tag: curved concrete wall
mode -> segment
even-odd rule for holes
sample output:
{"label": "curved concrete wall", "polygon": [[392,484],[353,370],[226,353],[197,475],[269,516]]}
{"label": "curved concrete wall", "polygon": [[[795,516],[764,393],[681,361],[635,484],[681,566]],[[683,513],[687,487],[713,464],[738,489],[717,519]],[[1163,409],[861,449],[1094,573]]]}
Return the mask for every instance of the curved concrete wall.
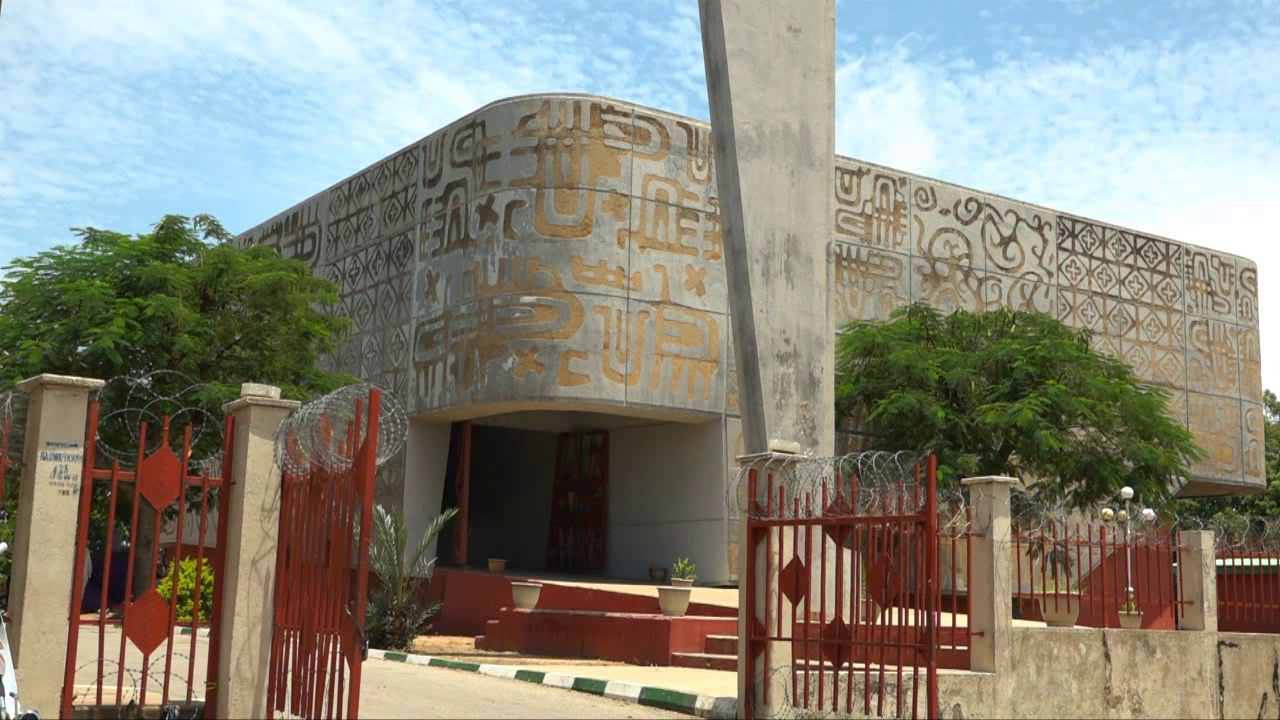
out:
{"label": "curved concrete wall", "polygon": [[[239,243],[270,243],[341,285],[343,311],[353,319],[353,333],[331,363],[396,391],[416,413],[445,418],[472,417],[533,407],[560,407],[684,419],[728,416],[730,441],[738,431],[715,174],[707,125],[608,98],[543,94],[492,103],[239,236]],[[832,321],[879,317],[916,298],[947,308],[1031,307],[1098,331],[1098,346],[1128,360],[1143,378],[1173,390],[1175,410],[1211,454],[1196,475],[1214,484],[1262,484],[1262,424],[1256,266],[1250,261],[840,157],[834,180]]]}

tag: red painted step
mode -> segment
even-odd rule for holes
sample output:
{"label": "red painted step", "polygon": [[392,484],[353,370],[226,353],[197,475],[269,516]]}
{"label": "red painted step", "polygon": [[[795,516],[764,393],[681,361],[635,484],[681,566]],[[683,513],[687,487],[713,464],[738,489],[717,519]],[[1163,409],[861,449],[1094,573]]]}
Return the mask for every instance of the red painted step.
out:
{"label": "red painted step", "polygon": [[726,655],[731,655],[736,656],[738,653],[738,640],[737,636],[731,635],[708,635],[705,639],[705,651],[707,654]]}
{"label": "red painted step", "polygon": [[672,653],[671,662],[673,666],[681,667],[730,671],[736,671],[738,663],[737,655],[728,655],[708,653]]}

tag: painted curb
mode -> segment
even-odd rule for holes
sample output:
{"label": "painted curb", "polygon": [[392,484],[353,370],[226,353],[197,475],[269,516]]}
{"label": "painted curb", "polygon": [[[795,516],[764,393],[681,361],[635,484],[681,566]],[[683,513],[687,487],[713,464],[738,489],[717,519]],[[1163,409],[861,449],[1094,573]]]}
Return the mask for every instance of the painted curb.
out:
{"label": "painted curb", "polygon": [[[176,634],[189,636],[193,634],[193,629],[190,627],[179,627]],[[209,637],[209,628],[200,628],[197,633],[199,637]]]}
{"label": "painted curb", "polygon": [[736,717],[736,698],[694,694],[618,681],[609,681],[519,668],[515,666],[487,664],[448,660],[430,656],[369,649],[368,658],[477,673],[484,675],[517,680],[591,694],[704,718],[728,719]]}

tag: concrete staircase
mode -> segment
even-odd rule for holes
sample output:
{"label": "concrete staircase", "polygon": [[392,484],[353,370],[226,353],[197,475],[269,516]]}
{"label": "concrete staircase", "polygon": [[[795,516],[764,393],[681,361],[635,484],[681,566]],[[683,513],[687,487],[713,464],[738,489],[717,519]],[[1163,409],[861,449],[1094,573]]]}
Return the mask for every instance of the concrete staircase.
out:
{"label": "concrete staircase", "polygon": [[671,665],[681,667],[730,671],[736,671],[738,662],[738,637],[733,635],[713,635],[706,635],[704,643],[704,652],[677,652],[671,654]]}

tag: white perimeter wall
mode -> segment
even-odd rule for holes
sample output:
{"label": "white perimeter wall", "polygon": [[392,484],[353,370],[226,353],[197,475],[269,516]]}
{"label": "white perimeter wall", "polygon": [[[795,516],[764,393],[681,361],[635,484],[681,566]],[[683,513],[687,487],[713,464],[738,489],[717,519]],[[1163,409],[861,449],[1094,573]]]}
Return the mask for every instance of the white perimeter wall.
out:
{"label": "white perimeter wall", "polygon": [[697,566],[700,584],[724,584],[729,579],[726,527],[724,422],[717,420],[699,424],[669,423],[610,431],[609,525],[607,573],[614,578],[647,579],[649,566],[669,567],[677,557],[689,557]]}

